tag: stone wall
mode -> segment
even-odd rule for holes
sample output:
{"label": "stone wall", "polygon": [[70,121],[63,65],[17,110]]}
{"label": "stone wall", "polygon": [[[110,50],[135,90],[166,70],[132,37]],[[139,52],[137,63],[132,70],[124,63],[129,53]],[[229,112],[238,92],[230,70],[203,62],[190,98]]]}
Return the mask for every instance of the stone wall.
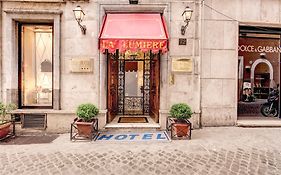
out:
{"label": "stone wall", "polygon": [[[168,28],[170,40],[169,53],[161,55],[160,111],[161,109],[160,122],[165,129],[165,121],[168,114],[168,110],[172,104],[182,102],[190,104],[195,113],[194,120],[198,128],[200,112],[200,59],[199,44],[200,34],[198,30],[199,22],[199,13],[198,15],[199,4],[195,1],[150,1],[146,0],[140,1],[139,5],[129,5],[127,0],[113,1],[105,0],[91,1],[62,1],[58,0],[50,1],[46,0],[42,1],[37,0],[33,0],[21,2],[20,0],[12,0],[3,2],[3,14],[5,43],[2,47],[6,50],[3,54],[3,63],[5,63],[5,69],[2,73],[3,77],[2,85],[4,90],[3,94],[4,96],[3,101],[10,102],[17,102],[17,48],[16,21],[27,22],[51,21],[58,18],[54,32],[58,28],[59,35],[53,35],[57,38],[59,47],[56,51],[57,56],[55,60],[58,63],[54,70],[59,74],[55,78],[56,84],[55,97],[59,102],[56,109],[68,110],[72,110],[77,107],[79,103],[91,102],[97,105],[101,110],[106,110],[106,56],[98,51],[98,37],[104,14],[106,10],[115,10],[124,11],[126,8],[128,11],[163,12]],[[92,59],[93,67],[93,72],[89,73],[72,73],[70,69],[72,59],[86,58]],[[173,73],[171,70],[171,61],[175,58],[183,58],[192,58],[192,71],[188,73]],[[185,35],[181,36],[180,29],[184,23],[181,15],[186,6],[194,7],[194,14]],[[79,4],[86,14],[82,24],[87,26],[86,36],[82,34],[78,25],[73,16],[73,9]],[[179,46],[178,43],[179,38],[187,38],[187,45]],[[169,81],[172,76],[174,78],[174,82]],[[50,117],[55,116],[52,113]]]}
{"label": "stone wall", "polygon": [[[0,72],[2,72],[2,16],[1,14],[0,21]],[[1,81],[2,83],[2,77],[0,73],[0,84],[1,82],[0,89],[0,98],[2,101],[3,96],[2,98],[3,91],[2,93],[2,85]],[[2,13],[2,3],[0,0],[0,10]]]}
{"label": "stone wall", "polygon": [[[237,79],[237,75],[238,53],[237,49],[238,43],[238,22],[232,19],[236,19],[236,15],[235,11],[237,10],[235,6],[238,1],[229,1],[222,3],[217,0],[208,0],[210,1],[205,1],[203,23],[203,33],[202,62],[202,122],[203,126],[235,125],[237,115],[236,93]],[[229,16],[229,18],[211,9],[211,7]]]}
{"label": "stone wall", "polygon": [[[140,0],[138,5],[129,5],[128,0],[88,0],[76,1],[46,0],[42,1],[34,0],[20,2],[20,0],[3,1],[3,9],[2,13],[3,27],[0,37],[3,41],[1,58],[3,67],[1,79],[3,102],[16,101],[17,93],[17,42],[15,20],[24,22],[49,21],[55,20],[56,32],[55,37],[59,37],[56,42],[56,70],[55,86],[56,98],[61,101],[55,106],[63,110],[72,110],[81,103],[90,102],[94,103],[102,110],[106,110],[106,56],[98,51],[98,37],[104,14],[106,10],[125,11],[142,11],[149,12],[162,11],[168,27],[169,37],[169,52],[161,56],[160,108],[160,124],[164,128],[169,108],[175,103],[184,102],[189,104],[195,113],[192,120],[197,128],[200,124],[207,126],[235,125],[237,117],[237,101],[238,39],[238,25],[248,25],[279,26],[280,18],[280,2],[276,0],[238,0],[221,2],[220,0],[205,0],[205,5],[199,0],[174,1],[160,0]],[[87,73],[72,73],[70,69],[72,59],[80,58],[87,58],[92,60],[93,66],[93,72]],[[192,60],[192,71],[185,73],[172,72],[172,60],[177,58],[188,58]],[[87,26],[86,35],[83,35],[73,16],[73,10],[77,5],[81,6],[86,15],[82,24]],[[186,6],[191,7],[194,11],[193,15],[185,35],[181,35],[180,28],[184,23],[181,15]],[[178,44],[180,38],[187,38],[187,45]],[[10,9],[18,12],[4,12]]]}

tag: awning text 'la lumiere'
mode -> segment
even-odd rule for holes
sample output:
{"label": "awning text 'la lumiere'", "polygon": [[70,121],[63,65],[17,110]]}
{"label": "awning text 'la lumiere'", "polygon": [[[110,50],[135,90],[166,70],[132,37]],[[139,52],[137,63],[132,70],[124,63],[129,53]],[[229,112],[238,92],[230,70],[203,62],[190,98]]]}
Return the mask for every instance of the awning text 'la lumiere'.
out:
{"label": "awning text 'la lumiere'", "polygon": [[120,52],[123,52],[127,50],[135,51],[140,50],[144,52],[146,52],[150,50],[152,50],[152,52],[158,52],[160,49],[163,53],[166,52],[167,52],[167,40],[100,40],[100,50],[103,52],[106,50],[104,49],[108,49],[109,53],[111,53],[115,52],[116,49],[119,49]]}

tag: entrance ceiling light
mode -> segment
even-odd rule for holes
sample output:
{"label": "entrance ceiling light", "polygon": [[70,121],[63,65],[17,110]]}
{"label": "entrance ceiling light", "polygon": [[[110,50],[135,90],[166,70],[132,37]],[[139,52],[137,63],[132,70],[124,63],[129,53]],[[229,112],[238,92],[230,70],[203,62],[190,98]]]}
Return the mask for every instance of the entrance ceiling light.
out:
{"label": "entrance ceiling light", "polygon": [[81,24],[81,22],[82,22],[85,15],[85,14],[81,7],[79,6],[78,6],[73,10],[75,18],[78,23],[78,24],[80,27],[83,35],[84,34],[85,36],[86,32],[86,26]]}
{"label": "entrance ceiling light", "polygon": [[185,35],[185,32],[190,20],[191,20],[192,15],[193,11],[189,6],[187,6],[182,14],[183,19],[186,24],[187,25],[182,26],[181,29],[181,34],[184,35]]}

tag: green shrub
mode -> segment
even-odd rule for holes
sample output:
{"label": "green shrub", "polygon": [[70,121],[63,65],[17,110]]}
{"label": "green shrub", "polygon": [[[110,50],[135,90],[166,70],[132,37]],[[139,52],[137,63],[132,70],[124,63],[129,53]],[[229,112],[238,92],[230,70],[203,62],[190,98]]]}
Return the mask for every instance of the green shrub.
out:
{"label": "green shrub", "polygon": [[99,110],[95,105],[90,103],[85,103],[87,104],[82,104],[78,106],[76,113],[78,117],[79,118],[86,122],[90,122],[94,117],[98,115],[99,111]]}
{"label": "green shrub", "polygon": [[4,103],[0,102],[0,120],[5,121],[3,120],[7,120],[6,118],[7,114],[13,110],[17,109],[17,105],[13,103],[7,104],[5,105]]}
{"label": "green shrub", "polygon": [[172,106],[169,112],[170,112],[171,117],[179,119],[187,119],[191,118],[192,112],[192,111],[189,105],[188,105],[184,103],[180,103],[176,104],[172,105]]}

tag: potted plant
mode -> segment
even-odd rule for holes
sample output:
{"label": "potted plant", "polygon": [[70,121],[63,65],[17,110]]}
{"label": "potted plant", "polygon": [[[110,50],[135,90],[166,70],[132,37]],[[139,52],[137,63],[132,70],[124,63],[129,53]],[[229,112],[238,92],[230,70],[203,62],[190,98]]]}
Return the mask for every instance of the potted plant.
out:
{"label": "potted plant", "polygon": [[79,105],[76,111],[76,114],[78,117],[75,123],[76,123],[79,136],[91,138],[93,131],[93,125],[96,119],[95,118],[98,114],[99,113],[99,109],[93,104],[89,103],[85,103],[87,104],[83,104]]}
{"label": "potted plant", "polygon": [[190,122],[188,119],[190,119],[192,115],[192,111],[189,105],[188,105],[184,103],[173,104],[172,106],[169,112],[170,112],[170,117],[172,120],[172,131],[174,131],[176,137],[188,137],[190,138],[191,123]]}
{"label": "potted plant", "polygon": [[11,120],[7,118],[7,114],[13,110],[17,108],[17,106],[16,105],[11,103],[6,105],[1,102],[0,105],[0,139],[2,139],[6,137],[10,132]]}

